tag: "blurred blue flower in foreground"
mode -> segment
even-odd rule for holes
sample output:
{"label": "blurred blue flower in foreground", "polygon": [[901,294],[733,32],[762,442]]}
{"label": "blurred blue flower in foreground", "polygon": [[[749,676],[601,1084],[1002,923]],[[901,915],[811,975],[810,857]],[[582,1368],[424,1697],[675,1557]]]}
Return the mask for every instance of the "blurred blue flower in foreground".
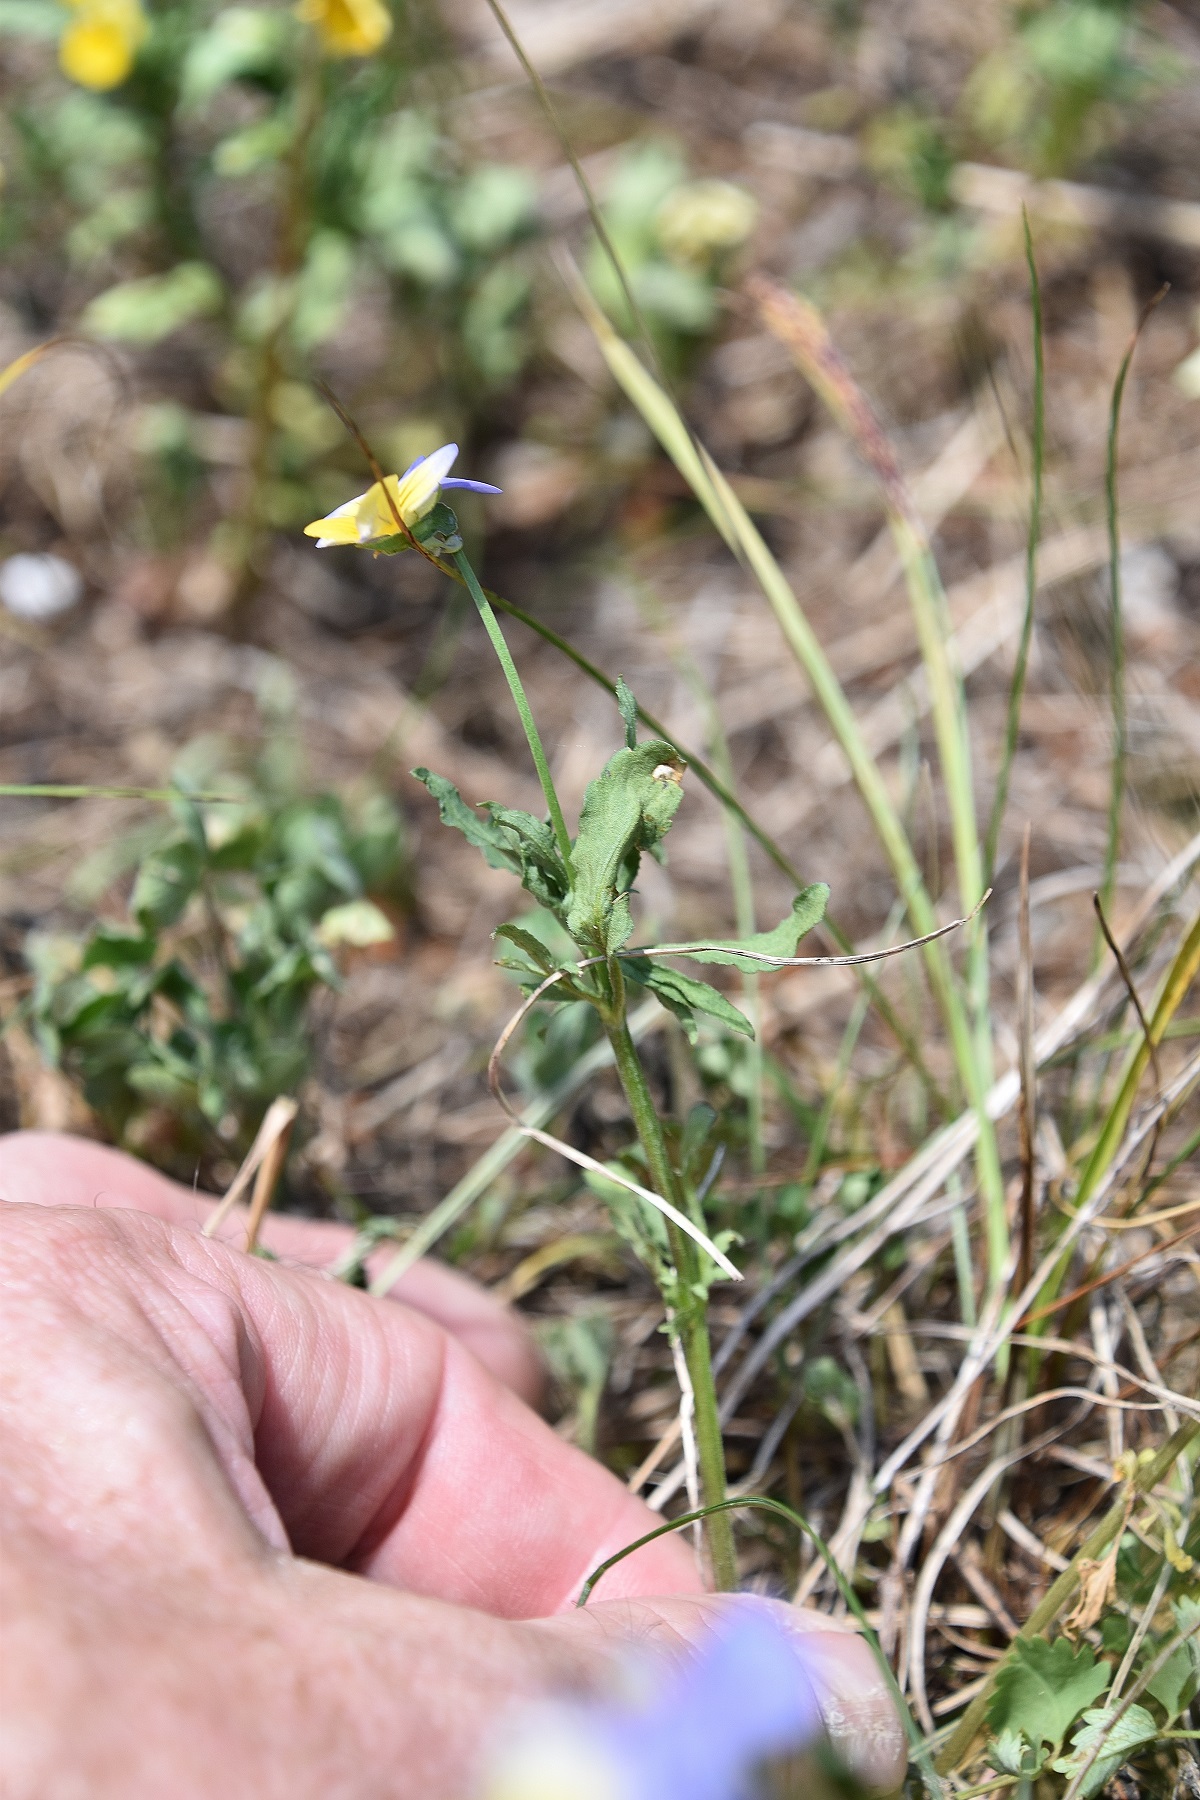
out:
{"label": "blurred blue flower in foreground", "polygon": [[674,1672],[646,1706],[560,1705],[542,1711],[499,1756],[484,1787],[484,1800],[754,1800],[753,1774],[767,1758],[791,1755],[815,1743],[823,1734],[822,1714],[805,1663],[810,1651],[804,1638],[789,1634],[770,1612],[742,1605],[737,1615],[688,1663]]}

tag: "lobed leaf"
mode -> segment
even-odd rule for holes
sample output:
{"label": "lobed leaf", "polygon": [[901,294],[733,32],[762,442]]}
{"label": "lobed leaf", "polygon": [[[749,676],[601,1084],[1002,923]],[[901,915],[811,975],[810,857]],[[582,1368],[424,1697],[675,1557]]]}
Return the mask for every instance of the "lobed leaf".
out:
{"label": "lobed leaf", "polygon": [[1051,1643],[1040,1637],[1014,1640],[1012,1659],[1000,1670],[988,1709],[988,1722],[996,1732],[1021,1731],[1036,1750],[1044,1742],[1057,1748],[1076,1719],[1106,1687],[1112,1674],[1106,1663],[1097,1663],[1089,1645],[1074,1648],[1064,1636]]}
{"label": "lobed leaf", "polygon": [[1091,1765],[1079,1789],[1083,1800],[1087,1800],[1105,1786],[1132,1750],[1154,1742],[1159,1737],[1159,1727],[1147,1708],[1134,1704],[1118,1718],[1113,1707],[1089,1709],[1084,1714],[1084,1722],[1073,1738],[1071,1752],[1055,1760],[1051,1766],[1058,1772],[1070,1777],[1078,1774],[1100,1741],[1104,1747]]}

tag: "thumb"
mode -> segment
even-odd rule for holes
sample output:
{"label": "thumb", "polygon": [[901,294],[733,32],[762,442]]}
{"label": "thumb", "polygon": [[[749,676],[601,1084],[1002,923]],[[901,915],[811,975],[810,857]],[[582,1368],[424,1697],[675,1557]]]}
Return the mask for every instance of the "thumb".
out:
{"label": "thumb", "polygon": [[867,1789],[890,1793],[902,1784],[907,1760],[905,1734],[888,1685],[869,1645],[851,1622],[787,1603],[749,1595],[682,1595],[650,1599],[599,1602],[530,1627],[576,1655],[608,1656],[617,1667],[635,1653],[679,1660],[702,1649],[715,1632],[726,1629],[749,1608],[766,1612],[783,1630],[796,1652],[797,1681],[811,1684],[830,1743],[850,1770]]}

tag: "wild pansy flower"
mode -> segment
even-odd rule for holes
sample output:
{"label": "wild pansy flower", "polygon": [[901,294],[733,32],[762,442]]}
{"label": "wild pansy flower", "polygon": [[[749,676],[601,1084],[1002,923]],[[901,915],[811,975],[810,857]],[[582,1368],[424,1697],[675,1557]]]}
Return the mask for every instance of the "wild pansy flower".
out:
{"label": "wild pansy flower", "polygon": [[334,510],[331,514],[304,527],[306,535],[317,538],[317,548],[352,545],[363,546],[398,536],[395,518],[385,492],[385,487],[405,524],[412,528],[433,510],[443,489],[458,489],[493,495],[502,490],[489,484],[463,478],[449,478],[449,471],[458,455],[458,445],[450,443],[423,457],[418,457],[401,476],[392,475]]}
{"label": "wild pansy flower", "polygon": [[129,75],[138,51],[147,34],[148,22],[138,0],[67,0],[75,15],[59,41],[59,63],[64,73],[73,81],[95,91],[105,91],[120,85]]}
{"label": "wild pansy flower", "polygon": [[314,25],[326,54],[336,57],[366,56],[379,48],[391,34],[394,25],[390,12],[382,0],[300,0],[294,11],[302,21]]}
{"label": "wild pansy flower", "polygon": [[523,1732],[501,1751],[484,1786],[484,1800],[755,1800],[754,1774],[767,1759],[793,1755],[813,1745],[823,1734],[822,1714],[806,1661],[816,1673],[819,1654],[812,1640],[789,1633],[769,1609],[743,1603],[698,1655],[673,1674],[645,1707],[558,1705],[529,1720]]}

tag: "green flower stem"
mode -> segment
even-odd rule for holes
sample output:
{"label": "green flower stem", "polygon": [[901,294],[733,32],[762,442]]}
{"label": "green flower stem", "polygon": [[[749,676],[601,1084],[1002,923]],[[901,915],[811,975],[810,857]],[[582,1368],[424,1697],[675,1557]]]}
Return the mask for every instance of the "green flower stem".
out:
{"label": "green flower stem", "polygon": [[[680,1342],[694,1392],[694,1424],[703,1501],[706,1506],[726,1499],[723,1441],[711,1361],[705,1302],[697,1293],[697,1251],[691,1240],[669,1218],[665,1223],[679,1284],[671,1297]],[[669,1156],[657,1110],[622,1010],[620,1018],[604,1021],[620,1078],[655,1189],[680,1210],[688,1210],[687,1198]],[[719,1591],[737,1591],[738,1577],[732,1525],[727,1513],[714,1513],[703,1521],[714,1582]]]}
{"label": "green flower stem", "polygon": [[464,552],[459,550],[454,557],[502,667],[524,729],[545,799],[560,856],[569,872],[571,868],[571,842],[537,727],[517,669],[495,614]]}

